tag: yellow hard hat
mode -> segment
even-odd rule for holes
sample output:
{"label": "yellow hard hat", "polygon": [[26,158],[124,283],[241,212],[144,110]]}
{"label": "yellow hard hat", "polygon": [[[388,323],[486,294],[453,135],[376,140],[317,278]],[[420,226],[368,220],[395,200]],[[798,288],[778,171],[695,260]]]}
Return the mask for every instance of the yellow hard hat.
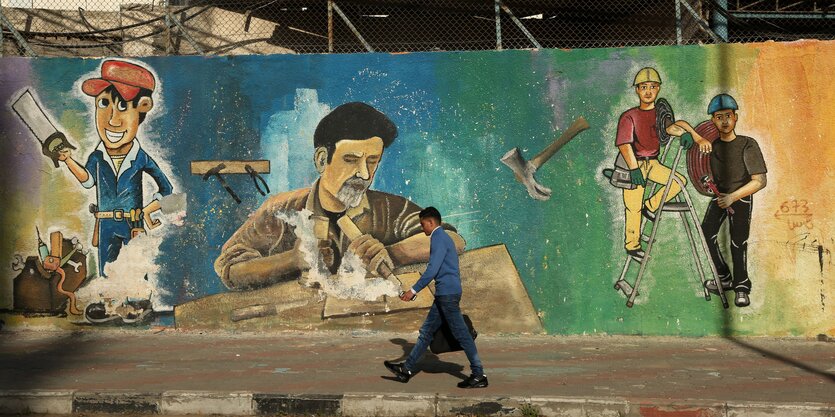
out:
{"label": "yellow hard hat", "polygon": [[640,70],[636,75],[633,84],[635,86],[645,82],[656,82],[661,84],[661,79],[659,73],[654,68],[650,67],[645,67]]}

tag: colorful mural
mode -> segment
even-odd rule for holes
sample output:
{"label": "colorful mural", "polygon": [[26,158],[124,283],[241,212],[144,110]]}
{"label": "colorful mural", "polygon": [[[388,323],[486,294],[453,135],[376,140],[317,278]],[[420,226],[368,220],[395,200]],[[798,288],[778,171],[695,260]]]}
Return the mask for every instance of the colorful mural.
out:
{"label": "colorful mural", "polygon": [[481,333],[517,332],[700,335],[733,334],[794,335],[835,334],[832,267],[833,144],[824,137],[831,128],[835,42],[808,41],[792,43],[580,50],[555,50],[448,53],[146,58],[101,60],[0,58],[0,134],[7,148],[0,154],[4,241],[0,243],[0,307],[7,325],[48,323],[60,327],[167,324],[179,327],[239,330],[417,328],[433,300],[423,291],[414,302],[400,300],[399,291],[414,284],[428,260],[428,243],[415,216],[422,206],[438,206],[459,251],[464,294],[461,305]]}

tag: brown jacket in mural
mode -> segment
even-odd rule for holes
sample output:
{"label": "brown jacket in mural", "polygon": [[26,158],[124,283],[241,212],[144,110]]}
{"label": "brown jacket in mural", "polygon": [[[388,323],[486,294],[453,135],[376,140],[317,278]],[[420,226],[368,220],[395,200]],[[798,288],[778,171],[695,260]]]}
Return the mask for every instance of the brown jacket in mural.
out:
{"label": "brown jacket in mural", "polygon": [[[236,287],[229,279],[229,268],[236,263],[252,259],[241,255],[254,249],[264,258],[293,249],[297,238],[293,227],[275,215],[279,213],[291,213],[307,209],[315,216],[331,217],[328,234],[337,259],[341,258],[349,243],[336,224],[336,217],[322,208],[318,200],[318,180],[311,188],[289,191],[270,197],[232,236],[223,246],[220,255],[214,263],[215,271],[227,287],[234,290],[246,289]],[[348,210],[346,214],[351,217],[361,231],[372,236],[386,246],[390,245],[422,232],[418,215],[423,208],[402,197],[368,189],[359,206]],[[251,288],[299,278],[300,272],[280,277],[271,277],[270,282],[250,283]],[[445,229],[456,230],[450,226],[444,225]]]}

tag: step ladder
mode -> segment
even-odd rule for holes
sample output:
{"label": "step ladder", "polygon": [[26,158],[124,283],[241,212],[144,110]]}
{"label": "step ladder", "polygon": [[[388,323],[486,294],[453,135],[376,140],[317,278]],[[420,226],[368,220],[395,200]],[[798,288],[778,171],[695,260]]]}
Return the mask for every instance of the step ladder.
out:
{"label": "step ladder", "polygon": [[[699,284],[704,292],[704,296],[707,301],[711,301],[710,292],[703,286],[706,279],[706,272],[705,263],[709,266],[712,278],[718,289],[722,288],[715,266],[710,258],[709,250],[696,212],[684,183],[675,175],[677,167],[681,157],[683,148],[679,146],[673,163],[670,168],[673,172],[668,178],[660,204],[655,213],[655,220],[650,220],[642,215],[641,240],[647,244],[643,259],[627,255],[621,275],[614,285],[614,289],[621,291],[627,298],[626,304],[629,308],[633,307],[635,299],[639,295],[638,288],[652,256],[661,219],[665,217],[665,213],[678,213],[683,224],[699,277]],[[633,286],[626,281],[626,277],[632,263],[639,263],[639,270]],[[673,180],[677,183],[681,189],[680,193],[670,201],[666,201]],[[719,295],[725,310],[729,307],[724,291],[720,290]],[[672,141],[668,141],[662,154],[660,161],[664,162]],[[654,195],[658,186],[656,182],[648,195]],[[649,223],[653,223],[649,235],[645,233]],[[701,254],[708,260],[703,261]],[[701,247],[702,254],[698,253]]]}

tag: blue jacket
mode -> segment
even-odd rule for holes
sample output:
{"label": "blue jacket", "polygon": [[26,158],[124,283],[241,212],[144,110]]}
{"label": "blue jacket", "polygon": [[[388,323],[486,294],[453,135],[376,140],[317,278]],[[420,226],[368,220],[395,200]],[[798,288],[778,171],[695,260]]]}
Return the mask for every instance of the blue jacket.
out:
{"label": "blue jacket", "polygon": [[[144,209],[143,188],[143,173],[147,173],[157,185],[158,191],[154,196],[154,200],[171,194],[173,190],[171,183],[156,163],[140,146],[138,140],[134,140],[133,145],[117,173],[111,158],[107,155],[105,146],[100,142],[97,148],[89,155],[85,168],[89,176],[82,186],[88,188],[96,187],[98,211],[123,210],[127,215],[131,209]],[[100,219],[98,233],[99,275],[104,277],[104,267],[106,263],[113,262],[118,256],[122,245],[130,241],[130,229],[135,226],[124,220],[108,219]]]}
{"label": "blue jacket", "polygon": [[149,174],[158,187],[158,194],[155,198],[171,194],[173,190],[171,183],[156,163],[139,145],[138,140],[134,140],[133,146],[121,166],[117,175],[111,159],[106,153],[106,150],[102,143],[89,156],[85,167],[90,177],[82,185],[86,188],[96,187],[98,211],[111,211],[119,209],[127,211],[137,208],[144,208],[142,180],[143,173]]}
{"label": "blue jacket", "polygon": [[430,256],[428,265],[425,271],[417,282],[412,288],[415,293],[419,292],[429,284],[434,278],[435,282],[435,295],[453,295],[462,294],[462,289],[459,268],[459,261],[457,251],[453,241],[442,227],[438,227],[431,233],[430,240]]}

